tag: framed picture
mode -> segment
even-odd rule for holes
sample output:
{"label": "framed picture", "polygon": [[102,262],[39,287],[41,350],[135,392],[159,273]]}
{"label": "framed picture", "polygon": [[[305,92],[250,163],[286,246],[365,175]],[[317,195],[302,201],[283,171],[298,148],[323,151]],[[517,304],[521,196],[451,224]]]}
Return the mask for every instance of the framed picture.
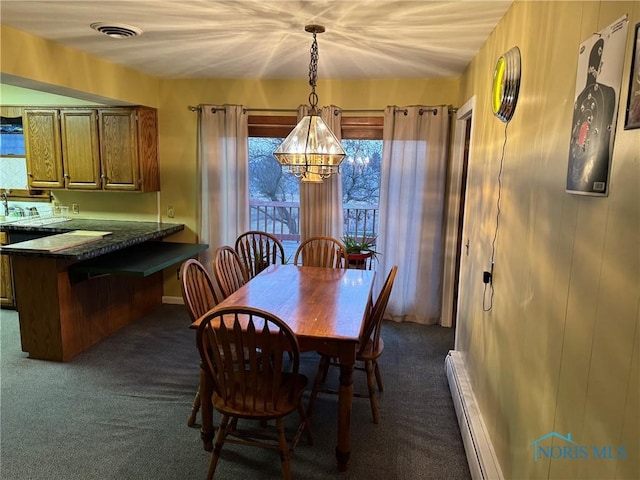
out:
{"label": "framed picture", "polygon": [[632,61],[630,74],[629,89],[624,130],[631,129],[640,128],[640,23],[635,25],[635,33],[634,37]]}

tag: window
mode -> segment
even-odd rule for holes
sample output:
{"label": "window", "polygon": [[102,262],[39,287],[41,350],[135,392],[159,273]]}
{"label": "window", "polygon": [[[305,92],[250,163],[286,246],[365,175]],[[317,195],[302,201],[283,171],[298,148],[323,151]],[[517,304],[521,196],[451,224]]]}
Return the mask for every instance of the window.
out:
{"label": "window", "polygon": [[[249,125],[249,183],[251,214],[251,228],[274,233],[283,240],[299,241],[299,180],[292,175],[284,172],[272,153],[296,124],[296,116],[258,116],[250,115],[248,119]],[[378,205],[382,152],[383,117],[352,117],[342,116],[342,143],[347,155],[341,166],[343,183],[344,229],[345,234],[372,237],[377,235],[378,219]]]}
{"label": "window", "polygon": [[29,190],[25,152],[24,134],[22,116],[23,107],[15,106],[1,106],[0,111],[0,191],[7,194],[10,199],[29,199],[50,201],[49,191]]}
{"label": "window", "polygon": [[299,181],[292,175],[285,173],[273,155],[276,148],[295,126],[296,122],[296,116],[249,116],[249,184],[251,229],[260,230],[273,233],[283,240],[290,240],[299,241]]}
{"label": "window", "polygon": [[6,117],[0,116],[0,156],[15,156],[24,157],[25,153],[25,149],[22,118],[21,116],[13,117]]}
{"label": "window", "polygon": [[342,117],[342,144],[347,156],[341,166],[343,193],[344,221],[344,234],[359,238],[364,237],[373,238],[377,236],[379,219],[378,210],[382,154],[382,139],[383,117]]}
{"label": "window", "polygon": [[0,181],[0,188],[8,190],[27,190],[27,171],[25,155],[25,147],[23,131],[22,116],[0,116],[0,159],[2,166],[2,178]]}

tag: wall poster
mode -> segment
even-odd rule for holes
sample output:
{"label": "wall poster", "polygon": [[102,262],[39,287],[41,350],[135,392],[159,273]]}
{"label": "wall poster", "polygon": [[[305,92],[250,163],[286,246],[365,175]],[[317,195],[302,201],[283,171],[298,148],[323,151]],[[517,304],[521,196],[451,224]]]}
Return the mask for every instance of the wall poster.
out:
{"label": "wall poster", "polygon": [[608,195],[610,161],[614,142],[628,24],[626,15],[580,44],[579,52],[573,116],[571,132],[566,187],[566,192],[584,195],[604,196]]}

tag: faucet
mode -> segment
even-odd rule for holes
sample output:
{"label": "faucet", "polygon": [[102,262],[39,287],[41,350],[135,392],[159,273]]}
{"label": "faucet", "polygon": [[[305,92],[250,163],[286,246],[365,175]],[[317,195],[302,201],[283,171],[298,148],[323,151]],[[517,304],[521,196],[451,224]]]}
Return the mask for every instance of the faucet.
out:
{"label": "faucet", "polygon": [[9,216],[9,212],[8,199],[6,192],[2,192],[0,195],[0,196],[4,210],[4,216]]}

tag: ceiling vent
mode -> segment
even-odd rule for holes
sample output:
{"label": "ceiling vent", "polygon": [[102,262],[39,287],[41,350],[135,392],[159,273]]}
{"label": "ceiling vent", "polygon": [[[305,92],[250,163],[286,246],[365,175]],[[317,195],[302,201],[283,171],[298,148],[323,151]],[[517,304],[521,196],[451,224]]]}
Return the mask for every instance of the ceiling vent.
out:
{"label": "ceiling vent", "polygon": [[95,22],[90,25],[91,28],[110,37],[115,38],[128,38],[137,36],[143,33],[142,29],[128,25],[124,24],[110,24],[102,22]]}

